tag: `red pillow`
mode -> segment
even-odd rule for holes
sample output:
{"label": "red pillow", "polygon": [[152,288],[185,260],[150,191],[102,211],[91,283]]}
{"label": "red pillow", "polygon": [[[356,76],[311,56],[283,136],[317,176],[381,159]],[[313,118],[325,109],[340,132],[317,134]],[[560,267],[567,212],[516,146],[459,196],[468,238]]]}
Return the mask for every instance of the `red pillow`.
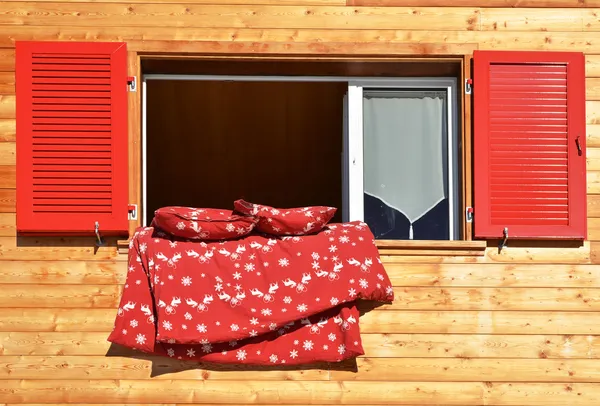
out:
{"label": "red pillow", "polygon": [[156,210],[152,224],[166,232],[172,235],[188,239],[217,240],[231,239],[243,236],[249,234],[255,226],[257,221],[256,218],[235,214],[230,210],[169,206]]}
{"label": "red pillow", "polygon": [[303,235],[320,231],[324,226],[328,224],[336,212],[338,208],[323,206],[312,206],[292,208],[279,209],[264,205],[254,204],[240,199],[234,202],[235,211],[245,215],[257,217],[258,221],[256,229],[264,233],[281,236],[290,235]]}

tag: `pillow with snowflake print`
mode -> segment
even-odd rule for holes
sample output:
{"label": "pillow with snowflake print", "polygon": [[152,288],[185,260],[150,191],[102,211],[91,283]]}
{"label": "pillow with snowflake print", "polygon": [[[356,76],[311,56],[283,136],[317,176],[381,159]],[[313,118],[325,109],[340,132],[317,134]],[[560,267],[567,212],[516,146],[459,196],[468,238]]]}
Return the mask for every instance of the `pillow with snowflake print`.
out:
{"label": "pillow with snowflake print", "polygon": [[226,210],[209,208],[200,208],[173,206],[159,208],[155,212],[152,225],[171,235],[187,239],[202,240],[225,240],[237,238],[247,235],[254,229],[257,219],[251,216],[247,216],[234,213],[230,210]]}
{"label": "pillow with snowflake print", "polygon": [[305,235],[321,231],[329,222],[337,211],[337,208],[325,206],[311,206],[291,208],[275,208],[270,206],[252,203],[239,199],[234,202],[234,211],[244,215],[256,217],[258,221],[256,225],[256,229],[261,232],[268,234],[280,236],[299,235]]}

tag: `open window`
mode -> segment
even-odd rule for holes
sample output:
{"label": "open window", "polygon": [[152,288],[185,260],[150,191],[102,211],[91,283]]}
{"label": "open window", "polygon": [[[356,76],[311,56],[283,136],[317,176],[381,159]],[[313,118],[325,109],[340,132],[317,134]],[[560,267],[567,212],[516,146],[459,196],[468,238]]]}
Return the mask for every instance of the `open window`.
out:
{"label": "open window", "polygon": [[362,220],[369,224],[377,239],[400,240],[460,240],[460,193],[462,184],[460,171],[456,78],[413,77],[274,76],[146,75],[143,82],[145,114],[143,131],[144,191],[144,222],[148,225],[156,208],[171,205],[186,205],[198,207],[230,207],[237,198],[278,207],[325,205],[339,207],[334,221]]}
{"label": "open window", "polygon": [[374,79],[350,82],[347,96],[346,139],[344,147],[344,215],[346,220],[361,220],[368,224],[377,239],[455,240],[460,238],[459,230],[461,177],[459,171],[458,119],[457,114],[456,78],[404,78],[392,80],[380,80]]}

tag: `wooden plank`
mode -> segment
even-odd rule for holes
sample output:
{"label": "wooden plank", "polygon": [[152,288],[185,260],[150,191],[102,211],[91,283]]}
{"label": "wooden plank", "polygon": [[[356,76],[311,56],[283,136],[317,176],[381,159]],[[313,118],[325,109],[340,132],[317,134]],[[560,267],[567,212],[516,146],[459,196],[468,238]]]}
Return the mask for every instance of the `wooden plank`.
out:
{"label": "wooden plank", "polygon": [[[600,218],[588,217],[588,239],[594,241],[600,241]],[[593,196],[597,196],[599,195],[595,195]]]}
{"label": "wooden plank", "polygon": [[556,31],[561,32],[576,31],[580,31],[583,23],[583,15],[584,11],[578,9],[568,8],[563,9],[557,8],[521,8],[517,9],[511,8],[482,8],[480,12],[481,30],[486,31],[540,31],[545,32]]}
{"label": "wooden plank", "polygon": [[[493,263],[470,264],[452,263],[385,263],[386,271],[393,285],[406,287],[429,286],[441,288],[450,287],[507,287],[522,288],[531,287],[544,288],[562,287],[566,288],[587,287],[592,288],[600,286],[600,266],[594,265],[579,265],[555,264],[547,265],[520,263],[497,264]],[[5,279],[0,277],[0,281]]]}
{"label": "wooden plank", "polygon": [[4,94],[11,95],[15,94],[15,72],[6,72],[0,71],[0,94]]}
{"label": "wooden plank", "polygon": [[[223,47],[230,43],[241,43],[241,51],[246,51],[247,43],[254,43],[257,49],[273,43],[301,43],[310,44],[317,50],[322,46],[330,43],[351,45],[360,43],[369,44],[379,51],[381,55],[388,55],[384,47],[393,44],[400,44],[405,47],[423,44],[430,48],[445,46],[456,55],[470,54],[473,49],[573,51],[573,49],[590,54],[600,54],[600,42],[591,40],[588,32],[546,32],[506,32],[457,30],[445,31],[423,29],[381,30],[374,21],[368,30],[347,29],[318,29],[302,30],[283,28],[274,28],[269,30],[241,28],[220,28],[154,27],[150,30],[141,31],[136,27],[82,27],[65,25],[61,27],[41,26],[3,26],[4,35],[0,37],[0,47],[13,47],[16,40],[69,40],[128,41],[128,50],[161,53],[175,51],[179,49],[187,49],[193,52],[211,52],[206,43],[212,41]],[[227,51],[236,54],[235,48],[231,48]],[[470,49],[461,49],[460,45],[469,46]],[[396,27],[404,28],[398,23]]]}
{"label": "wooden plank", "polygon": [[43,285],[50,284],[73,285],[85,284],[98,285],[108,285],[123,284],[125,281],[127,265],[125,261],[47,261],[3,261],[0,267],[0,284],[26,284]]}
{"label": "wooden plank", "polygon": [[[282,400],[286,403],[307,405],[311,404],[385,404],[392,405],[425,404],[482,405],[484,392],[482,383],[466,383],[459,385],[451,383],[332,382],[280,381],[275,385],[253,380],[235,381],[165,380],[155,381],[147,380],[7,380],[0,382],[0,390],[3,394],[3,401],[28,403],[43,400],[47,402],[90,402],[100,399],[106,404],[120,402],[153,403],[167,402],[174,403],[215,403],[222,402],[226,396],[227,403],[252,404],[281,404]],[[591,400],[591,395],[582,396],[587,401]]]}
{"label": "wooden plank", "polygon": [[[144,379],[161,380],[165,379],[228,380],[244,380],[248,378],[248,374],[252,372],[252,379],[258,381],[294,381],[298,380],[319,381],[329,380],[328,364],[324,363],[311,365],[306,365],[302,368],[258,368],[250,366],[236,365],[213,365],[204,363],[173,359],[165,357],[137,354],[131,357],[97,356],[4,356],[0,357],[0,379],[67,379],[71,380],[88,379],[119,379],[125,376],[129,379]],[[577,370],[578,375],[584,376],[584,366],[580,366]]]}
{"label": "wooden plank", "polygon": [[[484,0],[452,0],[452,7],[484,7],[488,8],[497,7],[522,8],[569,8],[596,7],[600,6],[600,1],[596,0]],[[352,6],[394,7],[402,7],[413,6],[417,3],[422,7],[442,7],[448,5],[448,2],[443,0],[420,0],[417,2],[414,0],[347,0],[347,5]]]}
{"label": "wooden plank", "polygon": [[15,213],[0,213],[0,237],[5,236],[16,236],[16,217]]}
{"label": "wooden plank", "polygon": [[600,31],[600,21],[598,17],[599,10],[596,8],[591,8],[587,9],[582,9],[583,23],[583,31]]}
{"label": "wooden plank", "polygon": [[[594,100],[587,100],[585,108],[586,112],[586,124],[600,124],[600,101]],[[586,81],[595,81],[596,78],[589,78],[591,79],[586,79]]]}
{"label": "wooden plank", "polygon": [[[205,4],[240,5],[293,5],[297,6],[301,5],[306,6],[342,6],[346,5],[346,0],[227,0],[222,2],[213,0],[186,0],[184,4],[194,4],[201,5]],[[86,0],[91,2],[108,3],[121,3],[121,0]],[[164,0],[160,3],[175,3],[180,4],[181,0]],[[133,4],[138,3],[148,3],[148,0],[133,0],[128,2]],[[37,0],[38,3],[49,2],[54,2],[57,0]],[[16,1],[19,2],[22,0],[3,0],[7,3]],[[595,0],[586,0],[590,2]]]}
{"label": "wooden plank", "polygon": [[[587,289],[583,288],[477,288],[395,287],[395,301],[390,305],[380,308],[387,311],[402,310],[455,310],[504,311],[508,310],[519,311],[569,311],[596,312],[600,311],[600,290],[596,288]],[[115,309],[118,305],[122,291],[121,285],[70,285],[0,284],[0,308],[104,308]],[[360,302],[361,306],[368,309],[370,305]]]}
{"label": "wooden plank", "polygon": [[[461,359],[476,358],[487,359],[491,358],[568,359],[595,359],[600,357],[600,336],[554,335],[482,335],[460,334],[361,334],[363,348],[367,357],[374,358],[383,357],[426,358],[457,358]],[[22,349],[15,348],[6,354],[25,355],[30,348],[34,351],[31,340],[24,339],[26,348]],[[55,345],[45,353],[40,355],[53,355],[68,345],[64,345],[59,347]],[[18,342],[16,337],[12,342],[7,338],[6,348],[14,342]],[[48,334],[60,334],[58,333],[44,333]]]}
{"label": "wooden plank", "polygon": [[0,142],[0,165],[5,166],[16,165],[16,142]]}
{"label": "wooden plank", "polygon": [[502,383],[482,382],[402,382],[368,381],[281,381],[274,385],[252,380],[236,381],[183,380],[6,380],[0,382],[0,390],[4,394],[3,400],[8,403],[14,402],[29,403],[42,399],[46,402],[64,403],[91,402],[100,398],[105,403],[121,403],[125,402],[148,403],[167,402],[186,403],[218,403],[226,393],[227,403],[280,405],[283,399],[286,403],[308,405],[323,404],[345,404],[360,405],[375,404],[398,405],[432,404],[441,405],[486,405],[575,406],[600,404],[600,383],[529,383],[507,382]]}
{"label": "wooden plank", "polygon": [[[456,263],[385,263],[386,270],[393,285],[405,287],[484,287],[506,287],[521,288],[526,287],[549,288],[559,287],[566,288],[592,288],[600,286],[600,265],[579,265],[553,264],[549,265],[512,263],[506,264],[483,263],[467,265]],[[15,260],[3,262],[0,268],[0,284],[46,284],[77,285],[81,284],[102,285],[124,284],[126,274],[126,263],[122,261],[42,261],[36,260],[24,261]]]}
{"label": "wooden plank", "polygon": [[[142,162],[141,151],[142,140],[141,132],[142,102],[141,97],[142,91],[129,92],[128,97],[128,125],[129,147],[128,151],[129,155],[129,198],[128,203],[137,205],[138,209],[138,220],[129,220],[129,235],[133,235],[136,228],[142,225],[142,213],[139,212],[143,208],[141,187],[142,183],[141,168],[140,162]],[[142,78],[142,74],[139,57],[136,52],[128,51],[128,76],[133,76],[138,78]]]}
{"label": "wooden plank", "polygon": [[[529,335],[552,334],[561,335],[600,334],[600,312],[555,312],[533,311],[526,312],[512,311],[412,311],[374,310],[363,315],[360,320],[362,333],[392,334],[396,333],[409,334],[522,334]],[[9,308],[2,311],[0,318],[0,332],[41,332],[45,331],[70,332],[110,332],[113,327],[117,309],[40,309]]]}
{"label": "wooden plank", "polygon": [[[395,302],[380,309],[387,311],[418,310],[451,311],[464,311],[468,310],[489,311],[569,311],[596,312],[600,311],[600,290],[596,288],[587,289],[583,288],[463,288],[455,287],[449,288],[427,287],[395,287]],[[70,285],[0,284],[0,308],[104,308],[115,309],[118,305],[122,291],[121,285]],[[368,309],[370,305],[361,302],[360,307]]]}
{"label": "wooden plank", "polygon": [[599,171],[600,169],[600,148],[594,147],[587,147],[586,152],[587,170],[590,171]]}
{"label": "wooden plank", "polygon": [[0,379],[14,380],[27,379],[67,379],[71,380],[106,379],[119,379],[125,376],[129,379],[150,379],[154,380],[191,379],[211,381],[226,380],[246,380],[250,372],[254,381],[326,381],[330,377],[334,381],[440,382],[479,382],[484,375],[487,382],[600,382],[600,371],[595,360],[577,359],[566,360],[546,359],[505,359],[417,358],[375,358],[363,357],[356,360],[337,364],[306,365],[301,368],[275,369],[236,365],[214,365],[146,355],[137,355],[133,357],[77,356],[0,356]]}
{"label": "wooden plank", "polygon": [[6,49],[0,49],[0,72],[14,72],[15,68],[15,51],[11,47]]}
{"label": "wooden plank", "polygon": [[[381,308],[387,310],[463,310],[504,311],[508,310],[529,311],[600,311],[600,290],[595,288],[589,289],[567,288],[450,288],[424,287],[410,287],[400,288],[394,288],[395,300],[391,305]],[[0,292],[2,292],[2,286],[6,286],[6,296],[11,285],[0,285]],[[20,302],[13,298],[14,306],[18,307]],[[39,304],[44,299],[32,300]]]}
{"label": "wooden plank", "polygon": [[586,183],[587,187],[587,193],[590,194],[600,194],[600,171],[587,171],[587,179]]}
{"label": "wooden plank", "polygon": [[16,120],[12,119],[0,119],[0,142],[16,142]]}
{"label": "wooden plank", "polygon": [[600,195],[588,195],[587,198],[587,208],[588,218],[596,217],[600,217]]}
{"label": "wooden plank", "polygon": [[16,189],[4,189],[0,188],[0,212],[5,212],[12,213],[16,212]]}
{"label": "wooden plank", "polygon": [[[332,365],[330,374],[333,381],[368,381],[441,382],[455,381],[468,382],[479,382],[484,376],[486,382],[600,382],[600,371],[595,360],[518,359],[513,358],[505,359],[477,359],[427,358],[423,359],[415,358],[358,358],[355,366],[347,362],[342,365],[348,365],[347,370],[342,370],[341,366]],[[22,379],[33,379],[34,375],[30,372]],[[21,365],[14,363],[11,369],[17,369]],[[28,363],[27,368],[33,367]]]}
{"label": "wooden plank", "polygon": [[285,42],[237,42],[225,41],[221,42],[207,41],[160,41],[130,40],[127,45],[139,52],[150,52],[161,53],[165,52],[218,54],[271,55],[304,55],[355,56],[381,55],[390,56],[427,55],[455,55],[470,54],[477,48],[477,44],[432,43],[418,42],[398,43],[372,42],[329,42],[325,43]]}
{"label": "wooden plank", "polygon": [[25,308],[109,308],[114,309],[118,307],[122,291],[121,285],[40,285],[28,284],[24,285],[10,284],[5,285],[0,285],[0,308],[20,307]]}
{"label": "wooden plank", "polygon": [[600,55],[596,55],[586,54],[585,59],[586,78],[600,77]]}
{"label": "wooden plank", "polygon": [[[16,169],[15,164],[3,165],[0,162],[0,188],[16,188]],[[7,162],[14,158],[9,158],[7,153]],[[0,149],[2,145],[6,143],[0,143]],[[10,142],[6,144],[11,144]]]}
{"label": "wooden plank", "polygon": [[105,26],[118,27],[173,27],[254,28],[337,29],[343,29],[351,26],[356,29],[409,29],[448,30],[476,30],[479,25],[479,13],[477,9],[444,7],[434,8],[377,8],[319,7],[309,8],[302,6],[257,5],[253,6],[240,5],[234,6],[209,4],[205,5],[152,3],[131,5],[127,7],[117,4],[47,2],[36,4],[36,13],[30,13],[30,4],[26,2],[11,2],[5,4],[0,14],[0,25],[84,26],[99,27]]}
{"label": "wooden plank", "polygon": [[117,255],[116,239],[105,238],[106,246],[100,247],[95,246],[93,237],[85,238],[39,237],[41,238],[29,237],[0,237],[0,260],[68,260],[105,261],[111,259],[118,261],[127,261],[127,255]]}
{"label": "wooden plank", "polygon": [[[586,78],[586,100],[590,101],[593,100],[600,100],[600,78],[594,78]],[[595,117],[595,120],[592,121],[588,120],[587,121],[588,124],[600,124],[598,117]],[[586,110],[588,105],[586,102]],[[586,114],[587,117],[587,111]]]}
{"label": "wooden plank", "polygon": [[15,95],[4,95],[0,94],[0,119],[16,119],[16,100]]}
{"label": "wooden plank", "polygon": [[587,139],[587,147],[600,147],[600,124],[593,124],[589,125],[586,125]]}
{"label": "wooden plank", "polygon": [[[363,333],[361,337],[366,356],[370,358],[390,357],[403,358],[478,358],[487,359],[491,358],[558,359],[600,359],[600,336],[582,335],[486,335],[460,334],[373,334]],[[73,356],[105,356],[109,351],[112,356],[135,356],[134,351],[121,346],[113,345],[107,341],[107,333],[103,332],[7,332],[0,335],[0,353],[5,356],[35,355],[40,356],[56,355]]]}

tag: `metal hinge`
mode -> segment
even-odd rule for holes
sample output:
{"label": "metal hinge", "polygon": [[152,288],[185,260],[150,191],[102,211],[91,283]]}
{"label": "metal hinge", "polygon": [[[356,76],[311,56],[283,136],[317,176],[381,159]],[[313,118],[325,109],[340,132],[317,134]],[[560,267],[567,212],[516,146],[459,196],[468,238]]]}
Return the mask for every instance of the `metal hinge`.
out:
{"label": "metal hinge", "polygon": [[128,220],[137,220],[138,216],[138,213],[137,204],[129,204],[128,207]]}
{"label": "metal hinge", "polygon": [[465,94],[471,94],[472,92],[473,84],[473,80],[470,78],[469,78],[465,80]]}
{"label": "metal hinge", "polygon": [[131,92],[136,92],[137,90],[137,80],[136,76],[132,76],[127,78],[128,90]]}

